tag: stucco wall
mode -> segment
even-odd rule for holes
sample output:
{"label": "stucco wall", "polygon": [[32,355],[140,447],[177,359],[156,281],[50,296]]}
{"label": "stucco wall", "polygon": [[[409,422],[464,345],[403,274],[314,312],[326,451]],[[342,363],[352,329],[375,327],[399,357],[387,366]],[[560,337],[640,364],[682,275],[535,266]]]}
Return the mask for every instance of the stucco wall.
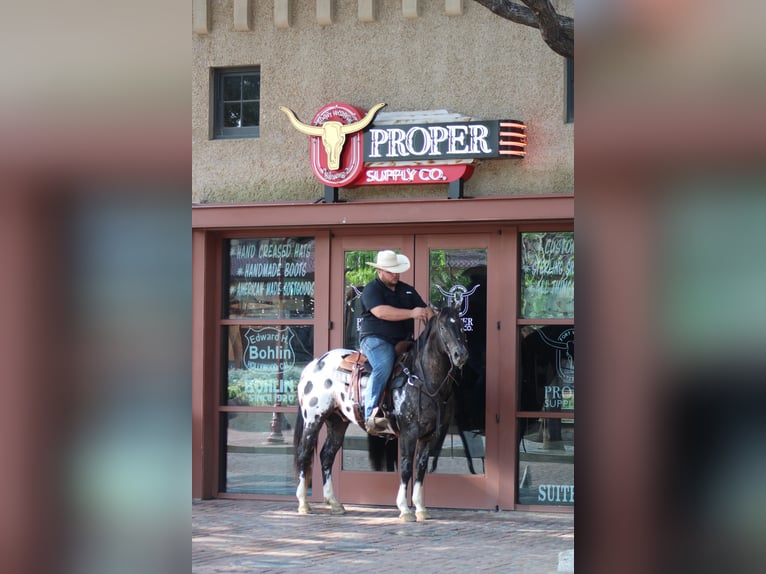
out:
{"label": "stucco wall", "polygon": [[[466,196],[559,193],[573,193],[573,123],[565,124],[565,60],[550,50],[541,39],[539,31],[504,20],[471,0],[464,0],[462,16],[445,16],[445,0],[419,0],[417,18],[403,18],[401,0],[374,0],[376,21],[359,22],[357,0],[334,0],[332,25],[322,26],[317,22],[316,1],[290,1],[290,28],[277,29],[274,18],[274,0],[252,0],[243,4],[249,6],[250,31],[234,30],[234,1],[208,1],[208,33],[192,33],[193,129],[193,201],[206,203],[312,201],[324,196],[322,184],[314,178],[309,165],[308,137],[296,131],[277,107],[285,104],[307,123],[318,109],[331,101],[342,101],[367,109],[379,102],[387,102],[386,112],[443,109],[483,119],[515,118],[528,124],[528,155],[524,159],[484,160],[464,186]],[[261,70],[261,136],[255,139],[211,140],[210,111],[211,67],[258,65]],[[341,199],[366,198],[446,197],[446,185],[426,186],[369,186],[341,191]]]}

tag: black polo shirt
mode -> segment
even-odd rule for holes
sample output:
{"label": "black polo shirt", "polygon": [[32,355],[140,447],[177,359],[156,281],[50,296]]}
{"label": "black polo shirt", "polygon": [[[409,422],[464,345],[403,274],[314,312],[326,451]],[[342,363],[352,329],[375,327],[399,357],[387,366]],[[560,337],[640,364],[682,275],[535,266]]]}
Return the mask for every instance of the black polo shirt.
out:
{"label": "black polo shirt", "polygon": [[390,289],[377,277],[366,285],[361,295],[362,309],[362,318],[360,328],[360,340],[371,335],[377,336],[387,340],[393,344],[399,341],[412,338],[414,331],[414,319],[399,321],[387,321],[375,317],[369,310],[380,305],[385,305],[405,309],[412,309],[416,307],[426,307],[425,303],[415,289],[410,285],[400,281],[396,285],[394,290]]}

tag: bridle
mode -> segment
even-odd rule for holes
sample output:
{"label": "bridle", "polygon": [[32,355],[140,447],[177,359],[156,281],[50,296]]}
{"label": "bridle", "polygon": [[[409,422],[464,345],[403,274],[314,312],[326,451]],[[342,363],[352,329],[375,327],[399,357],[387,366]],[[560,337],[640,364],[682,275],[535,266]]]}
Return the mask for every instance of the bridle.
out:
{"label": "bridle", "polygon": [[[447,348],[447,355],[450,363],[450,367],[444,378],[434,389],[428,381],[420,379],[416,374],[410,372],[405,365],[403,371],[407,377],[407,384],[414,386],[412,379],[419,380],[423,383],[420,388],[421,393],[424,393],[433,400],[440,394],[444,387],[450,380],[459,385],[458,379],[453,374],[454,370],[458,369],[455,365],[451,354]],[[441,311],[434,319],[439,330],[438,334],[445,348],[447,347],[443,332],[445,329],[440,322]],[[422,363],[424,354],[420,350],[420,338],[416,341],[417,357],[420,364],[421,372],[425,371]],[[434,327],[430,324],[427,328],[430,330]],[[423,337],[426,341],[430,336],[430,331],[427,337]]]}

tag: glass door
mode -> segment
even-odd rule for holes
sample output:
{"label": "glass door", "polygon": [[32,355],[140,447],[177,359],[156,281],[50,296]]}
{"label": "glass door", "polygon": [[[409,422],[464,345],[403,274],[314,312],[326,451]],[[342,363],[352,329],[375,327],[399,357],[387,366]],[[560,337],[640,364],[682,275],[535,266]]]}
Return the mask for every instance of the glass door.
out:
{"label": "glass door", "polygon": [[475,508],[494,508],[496,504],[497,478],[496,467],[487,463],[496,444],[496,438],[487,428],[487,398],[494,397],[493,376],[487,373],[488,356],[497,352],[497,333],[489,330],[488,309],[497,314],[497,288],[490,283],[491,234],[461,235],[419,235],[416,239],[416,258],[428,265],[419,265],[416,270],[416,288],[422,293],[428,293],[428,301],[435,307],[453,305],[458,307],[469,347],[469,360],[463,368],[455,389],[448,431],[439,451],[431,453],[425,491],[426,505]]}
{"label": "glass door", "polygon": [[[365,262],[374,260],[378,250],[389,249],[408,255],[412,268],[399,279],[413,285],[426,302],[438,307],[451,303],[459,307],[471,355],[460,376],[450,414],[449,429],[439,451],[430,454],[428,473],[425,480],[425,501],[428,506],[459,508],[495,508],[497,504],[498,468],[494,461],[498,447],[498,427],[495,423],[495,408],[491,414],[492,424],[488,426],[487,405],[499,401],[496,369],[491,366],[499,354],[499,336],[492,319],[499,315],[499,277],[492,277],[493,252],[498,246],[496,235],[488,233],[446,235],[335,237],[332,248],[333,262],[331,291],[335,307],[331,314],[335,327],[331,332],[331,346],[358,348],[357,322],[361,312],[359,298],[364,286],[375,274]],[[346,434],[343,450],[336,460],[334,474],[342,502],[392,505],[400,479],[397,441],[370,437],[353,423]]]}
{"label": "glass door", "polygon": [[[361,317],[361,294],[368,282],[376,278],[375,269],[366,263],[375,261],[378,251],[388,249],[405,255],[411,260],[411,269],[400,275],[400,281],[413,285],[416,263],[414,255],[414,240],[412,236],[389,235],[369,236],[335,237],[332,248],[331,294],[332,300],[332,327],[330,339],[331,348],[342,347],[354,350],[359,348],[358,324]],[[398,444],[396,440],[387,441],[383,438],[370,436],[353,422],[346,432],[342,449],[336,459],[333,473],[340,501],[352,503],[390,505],[394,504],[399,481]],[[420,292],[425,299],[426,293]]]}

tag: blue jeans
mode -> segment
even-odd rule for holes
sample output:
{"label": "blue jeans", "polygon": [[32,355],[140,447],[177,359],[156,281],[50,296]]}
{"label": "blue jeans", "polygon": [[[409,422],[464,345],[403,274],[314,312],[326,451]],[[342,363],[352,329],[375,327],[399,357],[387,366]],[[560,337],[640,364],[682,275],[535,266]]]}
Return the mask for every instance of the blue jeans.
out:
{"label": "blue jeans", "polygon": [[394,345],[381,338],[368,336],[359,344],[362,351],[367,358],[372,368],[372,372],[365,395],[365,419],[369,418],[372,412],[379,402],[383,391],[393,369],[396,358],[395,354]]}

